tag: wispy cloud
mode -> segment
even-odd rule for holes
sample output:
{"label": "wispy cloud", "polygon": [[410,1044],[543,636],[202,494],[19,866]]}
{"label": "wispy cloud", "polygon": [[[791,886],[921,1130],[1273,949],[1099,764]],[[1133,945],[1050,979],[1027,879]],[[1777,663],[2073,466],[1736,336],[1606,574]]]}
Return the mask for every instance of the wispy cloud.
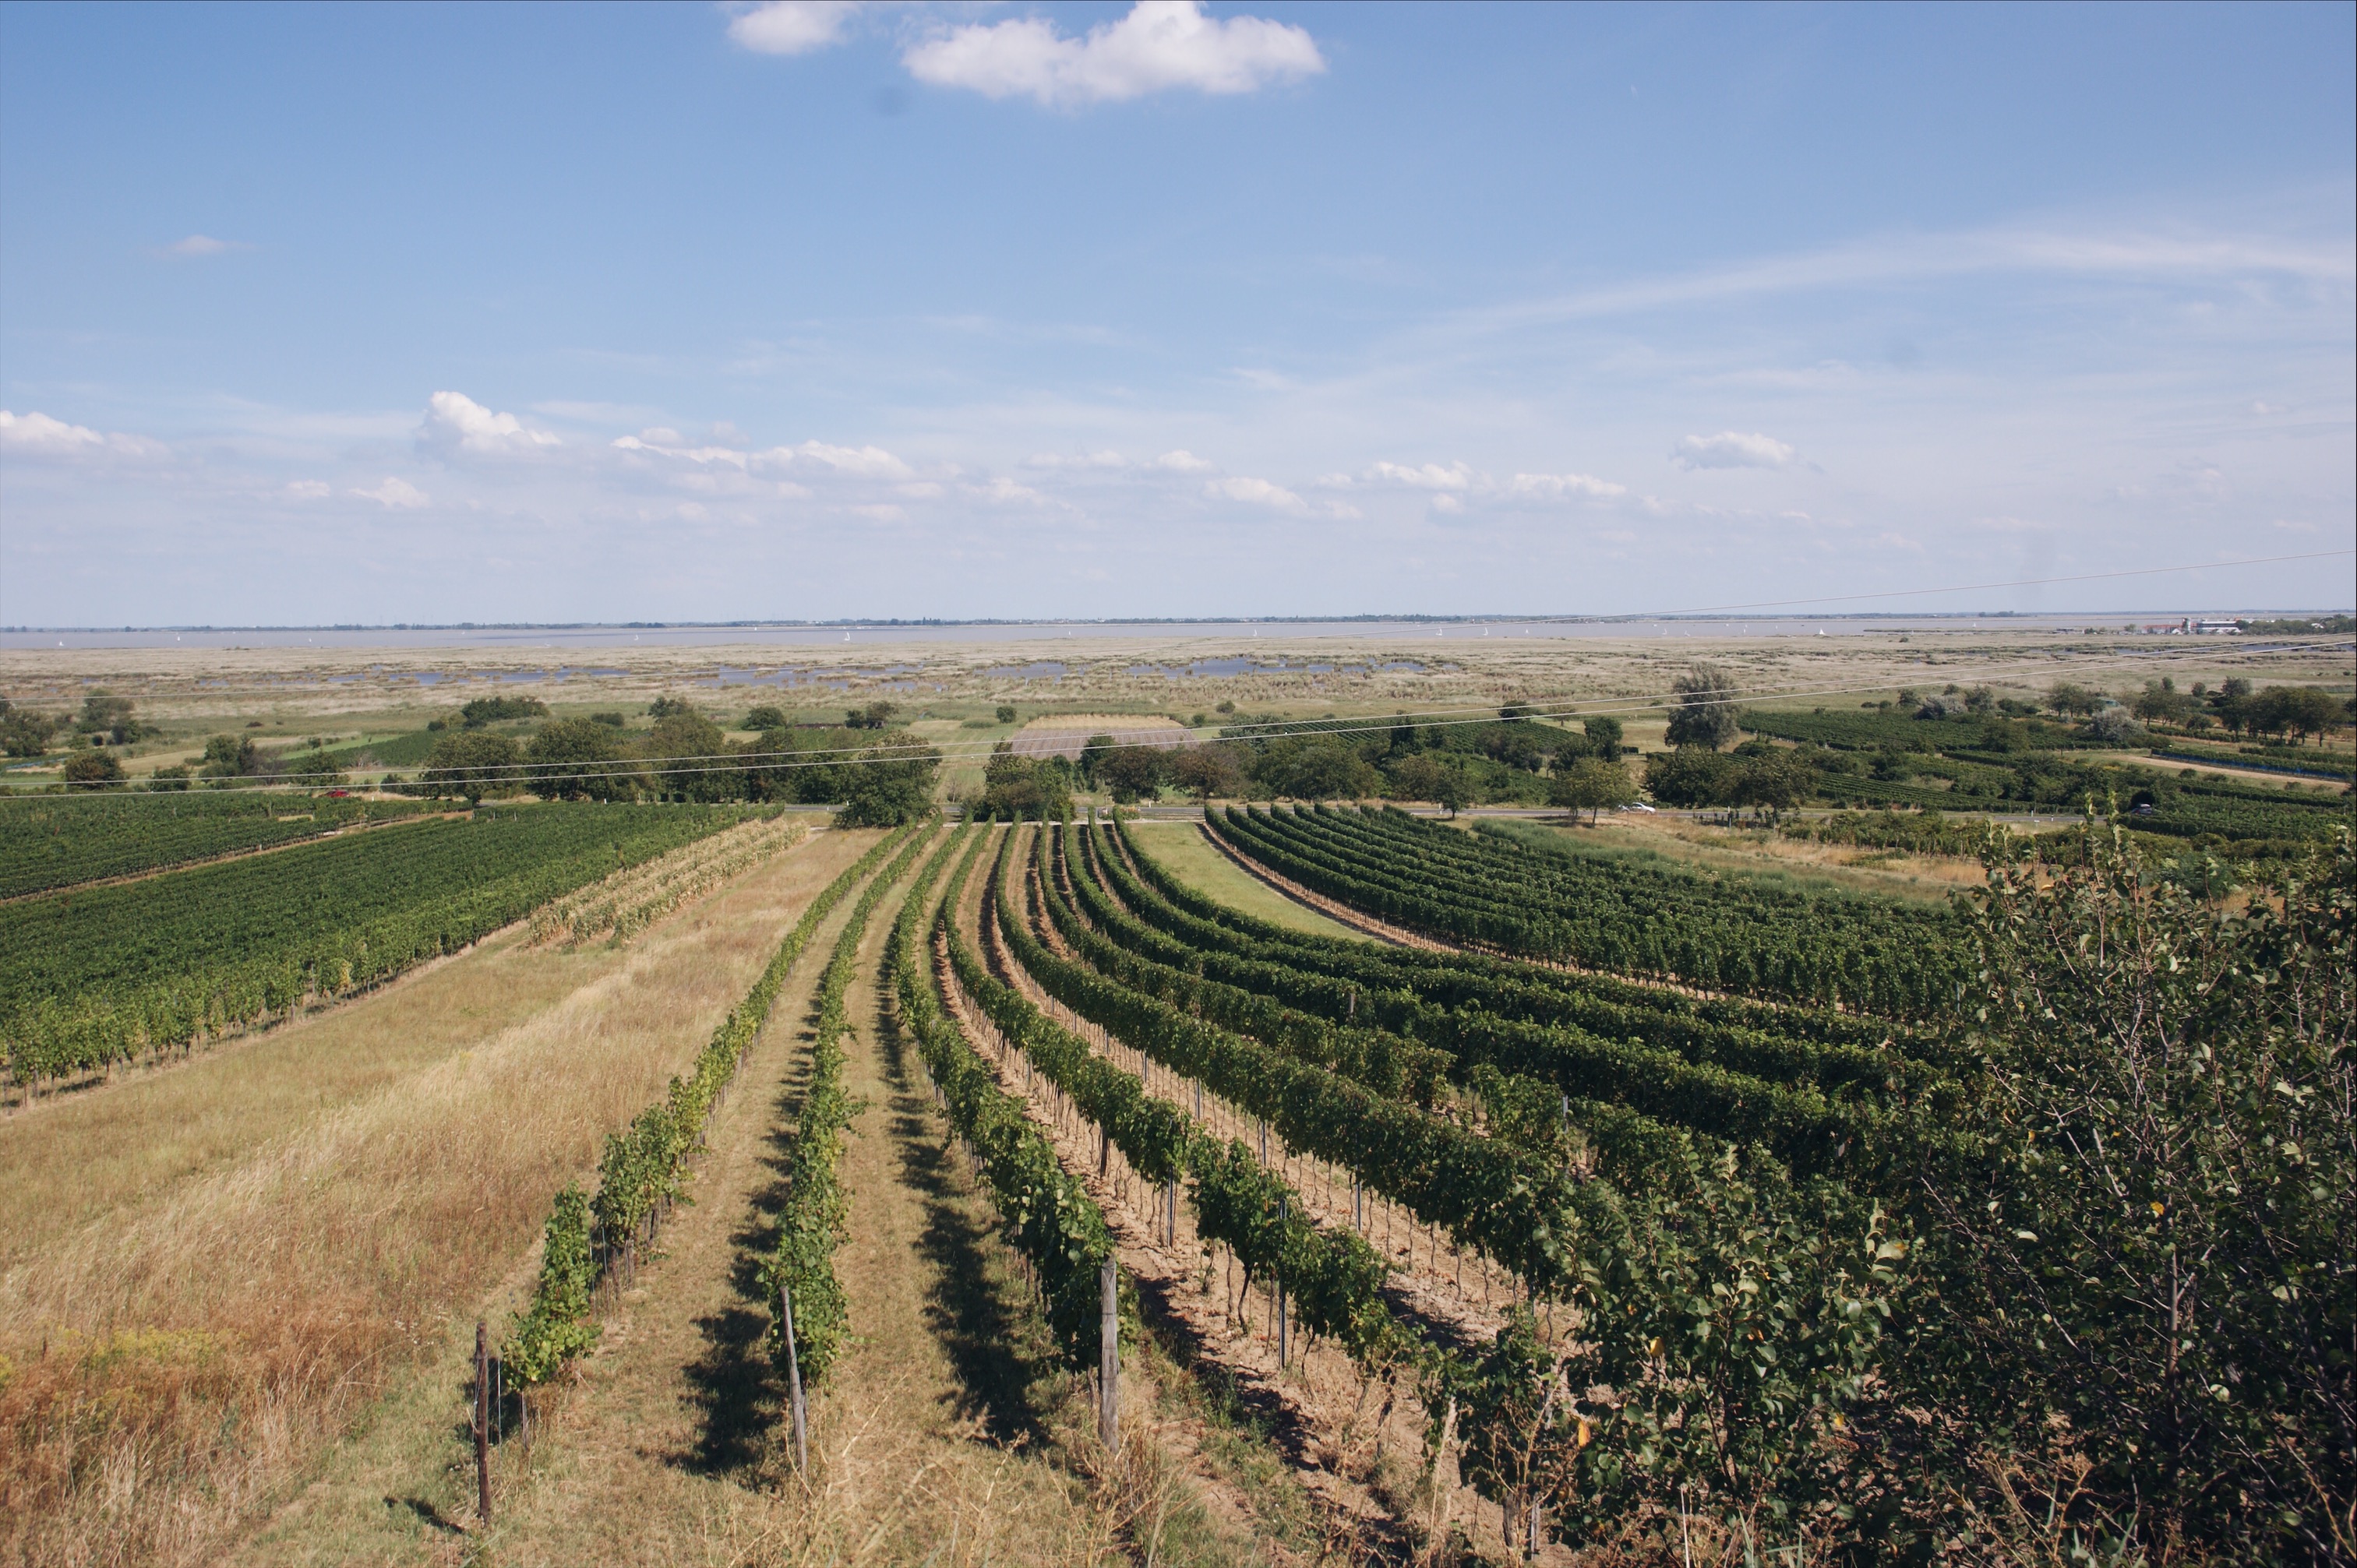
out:
{"label": "wispy cloud", "polygon": [[1445,467],[1433,462],[1411,467],[1379,460],[1363,477],[1366,480],[1420,489],[1448,491],[1464,491],[1472,488],[1478,476],[1461,460]]}
{"label": "wispy cloud", "polygon": [[227,241],[202,234],[191,234],[161,248],[165,254],[185,258],[201,258],[253,249],[247,242]]}
{"label": "wispy cloud", "polygon": [[1265,479],[1245,476],[1237,476],[1206,482],[1206,494],[1213,498],[1287,512],[1307,513],[1308,507],[1298,494]]}
{"label": "wispy cloud", "polygon": [[1046,106],[1070,108],[1181,89],[1213,94],[1239,94],[1321,73],[1326,64],[1310,34],[1297,27],[1247,16],[1222,19],[1206,16],[1197,0],[1139,0],[1124,18],[1099,24],[1077,38],[1061,34],[1049,18],[1036,16],[955,27],[909,46],[901,60],[913,76],[933,85],[972,90],[991,98],[1027,97]]}
{"label": "wispy cloud", "polygon": [[420,510],[432,505],[431,497],[399,477],[388,476],[376,487],[370,489],[354,489],[350,493],[358,498],[377,501],[389,510]]}
{"label": "wispy cloud", "polygon": [[1542,499],[1611,499],[1627,494],[1626,487],[1581,473],[1549,474],[1542,473],[1516,473],[1507,487],[1508,493],[1520,498]]}
{"label": "wispy cloud", "polygon": [[1691,305],[1730,302],[1766,295],[1931,281],[1991,274],[2049,274],[2109,278],[2173,278],[2190,281],[2270,275],[2345,287],[2357,283],[2357,246],[2306,243],[2256,236],[2000,228],[1947,233],[1888,236],[1470,310],[1452,317],[1459,326],[1502,330],[1548,322],[1623,316]]}
{"label": "wispy cloud", "polygon": [[1686,470],[1750,467],[1779,469],[1792,467],[1799,456],[1794,447],[1760,433],[1746,434],[1729,431],[1708,436],[1690,435],[1682,438],[1672,450],[1672,460]]}

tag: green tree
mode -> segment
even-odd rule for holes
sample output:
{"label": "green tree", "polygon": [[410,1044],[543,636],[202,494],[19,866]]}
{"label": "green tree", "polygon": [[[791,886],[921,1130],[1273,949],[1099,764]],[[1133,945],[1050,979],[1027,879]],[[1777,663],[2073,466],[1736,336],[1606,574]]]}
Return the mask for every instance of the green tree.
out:
{"label": "green tree", "polygon": [[496,722],[547,715],[549,711],[544,701],[533,697],[503,695],[472,700],[459,710],[462,728],[478,729]]}
{"label": "green tree", "polygon": [[2294,687],[2272,686],[2262,692],[2255,701],[2256,727],[2266,733],[2286,733],[2299,741],[2312,735],[2320,737],[2348,722],[2341,702],[2321,688],[2311,686]]}
{"label": "green tree", "polygon": [[1233,746],[1220,743],[1184,746],[1170,756],[1168,763],[1170,780],[1205,802],[1216,799],[1233,799],[1243,787],[1246,768]]}
{"label": "green tree", "polygon": [[1582,758],[1550,779],[1549,804],[1576,811],[1584,809],[1591,812],[1591,824],[1599,818],[1601,811],[1635,801],[1638,792],[1624,766],[1617,761],[1607,761],[1600,757]]}
{"label": "green tree", "polygon": [[2158,681],[2147,682],[2130,705],[2134,716],[2148,723],[2180,723],[2193,713],[2199,704],[2191,695],[2177,692],[2172,679],[2165,677]]}
{"label": "green tree", "polygon": [[2054,712],[2066,717],[2092,714],[2103,706],[2105,700],[2100,693],[2072,682],[2058,682],[2049,691],[2048,704]]}
{"label": "green tree", "polygon": [[2105,745],[2132,746],[2142,740],[2142,731],[2128,710],[2120,706],[2111,706],[2094,714],[2083,727],[2082,733],[2089,738]]}
{"label": "green tree", "polygon": [[155,768],[148,788],[151,791],[182,791],[189,789],[191,770],[184,764]]}
{"label": "green tree", "polygon": [[1618,718],[1607,716],[1595,716],[1583,720],[1583,732],[1594,755],[1609,760],[1616,759],[1620,756],[1623,744],[1623,725]]}
{"label": "green tree", "polygon": [[1072,774],[1060,758],[1015,755],[1010,743],[1002,741],[995,748],[985,768],[985,789],[977,806],[983,816],[1017,821],[1033,820],[1044,822],[1060,819],[1070,812]]}
{"label": "green tree", "polygon": [[1381,790],[1381,777],[1344,737],[1328,735],[1284,736],[1267,743],[1253,763],[1254,779],[1274,795],[1307,800],[1370,798]]}
{"label": "green tree", "polygon": [[1466,768],[1452,760],[1441,766],[1439,780],[1433,798],[1453,817],[1476,799],[1476,791]]}
{"label": "green tree", "polygon": [[866,748],[845,770],[845,802],[835,817],[836,825],[845,827],[886,827],[907,822],[931,810],[942,755],[936,749],[888,744]]}
{"label": "green tree", "polygon": [[13,757],[37,757],[46,754],[50,739],[64,724],[60,718],[16,706],[0,698],[0,750]]}
{"label": "green tree", "polygon": [[1392,764],[1390,795],[1394,799],[1412,800],[1437,801],[1448,770],[1432,753],[1414,752]]}
{"label": "green tree", "polygon": [[137,739],[145,732],[135,721],[133,700],[98,691],[87,695],[73,726],[81,734],[103,734],[113,744],[123,745]]}
{"label": "green tree", "polygon": [[314,788],[326,788],[345,782],[345,774],[316,739],[310,747],[294,752],[264,757],[259,771],[276,779],[299,782]]}
{"label": "green tree", "polygon": [[80,752],[67,761],[62,771],[68,789],[79,790],[121,789],[125,778],[124,767],[113,753],[102,749],[91,749]]}
{"label": "green tree", "polygon": [[757,705],[749,711],[741,725],[744,729],[757,733],[789,728],[791,721],[781,708],[770,704]]}
{"label": "green tree", "polygon": [[1730,803],[1747,806],[1778,814],[1797,805],[1817,792],[1817,771],[1798,752],[1778,747],[1763,755],[1745,758],[1735,777]]}
{"label": "green tree", "polygon": [[729,748],[722,731],[708,719],[692,712],[674,712],[658,720],[644,748],[657,789],[667,798],[697,801],[714,801],[741,797],[745,789],[744,779],[729,763]]}
{"label": "green tree", "polygon": [[1690,808],[1735,804],[1737,782],[1744,768],[1744,759],[1720,756],[1706,750],[1687,750],[1654,755],[1647,758],[1643,785],[1654,800],[1665,805]]}
{"label": "green tree", "polygon": [[1111,793],[1117,803],[1126,804],[1156,797],[1165,778],[1165,753],[1151,746],[1133,746],[1114,750],[1099,764],[1098,783]]}
{"label": "green tree", "polygon": [[1099,771],[1104,761],[1114,754],[1116,744],[1114,737],[1109,732],[1089,736],[1083,743],[1077,765],[1082,778],[1092,789],[1098,786]]}
{"label": "green tree", "polygon": [[1000,704],[996,707],[995,714],[996,724],[1013,725],[1017,720],[1017,709],[1012,704]]}
{"label": "green tree", "polygon": [[199,768],[201,775],[210,779],[225,779],[251,775],[258,771],[261,766],[261,755],[252,738],[231,735],[218,735],[208,738]]}
{"label": "green tree", "polygon": [[505,733],[481,731],[445,733],[430,752],[420,781],[430,795],[464,797],[471,804],[486,798],[514,794],[522,787],[521,755],[513,738]]}
{"label": "green tree", "polygon": [[[1984,854],[1989,891],[1975,918],[1984,980],[1968,1016],[1990,1069],[1964,1107],[1984,1158],[1936,1187],[1944,1326],[1917,1338],[1919,1391],[1970,1419],[1995,1456],[1983,1469],[2045,1480],[2059,1517],[2161,1544],[2232,1541],[2238,1562],[2346,1561],[2352,1546],[2346,1509],[2357,1491],[2357,1388],[2351,1380],[2357,1282],[2349,1240],[2357,1230],[2357,861],[2345,828],[2330,847],[2233,910],[2145,871],[2123,832],[2091,825],[2074,854],[2037,864],[2023,843],[1992,833]],[[2092,1469],[2040,1467],[2061,1433]],[[2049,1498],[2021,1498],[2038,1515]]]}
{"label": "green tree", "polygon": [[543,799],[614,800],[634,800],[646,786],[645,773],[619,731],[595,720],[569,719],[546,725],[531,738],[523,752],[530,789]]}
{"label": "green tree", "polygon": [[1667,744],[1677,749],[1697,748],[1715,751],[1733,741],[1739,730],[1736,719],[1737,689],[1730,674],[1717,667],[1697,665],[1673,682],[1677,703],[1671,712],[1667,728]]}

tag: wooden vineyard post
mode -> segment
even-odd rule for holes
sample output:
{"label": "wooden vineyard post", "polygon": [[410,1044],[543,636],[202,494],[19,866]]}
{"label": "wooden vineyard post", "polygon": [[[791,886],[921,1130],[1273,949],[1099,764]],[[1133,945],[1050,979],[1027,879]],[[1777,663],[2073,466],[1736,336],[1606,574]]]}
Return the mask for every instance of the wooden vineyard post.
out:
{"label": "wooden vineyard post", "polygon": [[780,1283],[781,1322],[789,1360],[790,1402],[797,1474],[807,1476],[807,1426],[804,1393],[800,1375],[790,1287]]}
{"label": "wooden vineyard post", "polygon": [[1114,1259],[1109,1255],[1101,1267],[1101,1305],[1100,1427],[1101,1440],[1109,1453],[1118,1453],[1118,1423],[1119,1335],[1117,1272]]}
{"label": "wooden vineyard post", "polygon": [[1166,1246],[1175,1245],[1175,1230],[1178,1182],[1175,1176],[1166,1180]]}
{"label": "wooden vineyard post", "polygon": [[[1286,1307],[1286,1294],[1282,1279],[1273,1273],[1272,1280],[1275,1296],[1279,1363],[1282,1369],[1287,1362],[1289,1343]],[[1278,1201],[1279,1236],[1283,1235],[1287,1208],[1287,1198],[1280,1194]]]}
{"label": "wooden vineyard post", "polygon": [[479,1514],[482,1526],[487,1530],[491,1520],[491,1484],[490,1471],[490,1431],[492,1413],[490,1396],[490,1364],[486,1324],[479,1319],[475,1357],[475,1383],[474,1441],[479,1495]]}

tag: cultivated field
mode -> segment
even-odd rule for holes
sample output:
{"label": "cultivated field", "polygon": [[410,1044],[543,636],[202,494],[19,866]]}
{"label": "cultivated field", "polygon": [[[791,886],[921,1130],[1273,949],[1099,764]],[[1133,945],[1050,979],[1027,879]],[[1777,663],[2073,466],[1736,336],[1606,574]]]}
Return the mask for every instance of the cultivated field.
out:
{"label": "cultivated field", "polygon": [[[1972,629],[1821,639],[1485,639],[1452,629],[1424,643],[1228,638],[856,650],[600,650],[597,674],[514,682],[559,662],[549,649],[0,654],[12,703],[66,711],[95,689],[134,704],[121,741],[65,746],[9,773],[20,789],[92,753],[198,777],[0,800],[0,1555],[21,1563],[1180,1563],[2316,1562],[2357,1554],[2357,1416],[2346,1335],[2357,1314],[2357,1078],[2353,1057],[2347,641],[2255,648]],[[1684,703],[1672,683],[1702,661],[1731,683]]]}

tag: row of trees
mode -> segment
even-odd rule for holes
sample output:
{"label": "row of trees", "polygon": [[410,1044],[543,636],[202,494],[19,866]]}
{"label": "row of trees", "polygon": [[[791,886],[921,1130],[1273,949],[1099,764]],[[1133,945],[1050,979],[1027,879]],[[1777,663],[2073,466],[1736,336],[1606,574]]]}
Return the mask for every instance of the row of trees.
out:
{"label": "row of trees", "polygon": [[133,701],[101,691],[87,694],[79,714],[46,713],[27,708],[0,696],[0,751],[12,757],[37,757],[47,754],[53,741],[64,735],[74,736],[76,744],[87,746],[125,745],[154,732],[137,721]]}
{"label": "row of trees", "polygon": [[681,703],[666,703],[650,735],[637,738],[596,719],[556,719],[521,743],[509,733],[486,729],[445,734],[428,757],[419,787],[428,793],[479,799],[527,792],[554,800],[794,802],[841,805],[847,825],[884,825],[903,822],[931,807],[941,753],[910,741],[835,731],[776,728],[742,746],[732,746],[716,724]]}
{"label": "row of trees", "polygon": [[2229,679],[2213,691],[2197,682],[2189,691],[2179,692],[2170,677],[2150,682],[2126,705],[2135,717],[2147,723],[2167,725],[2192,733],[2222,727],[2229,733],[2258,737],[2280,736],[2298,743],[2313,736],[2319,739],[2352,723],[2352,703],[2319,687],[2273,685],[2255,692],[2247,679]]}

